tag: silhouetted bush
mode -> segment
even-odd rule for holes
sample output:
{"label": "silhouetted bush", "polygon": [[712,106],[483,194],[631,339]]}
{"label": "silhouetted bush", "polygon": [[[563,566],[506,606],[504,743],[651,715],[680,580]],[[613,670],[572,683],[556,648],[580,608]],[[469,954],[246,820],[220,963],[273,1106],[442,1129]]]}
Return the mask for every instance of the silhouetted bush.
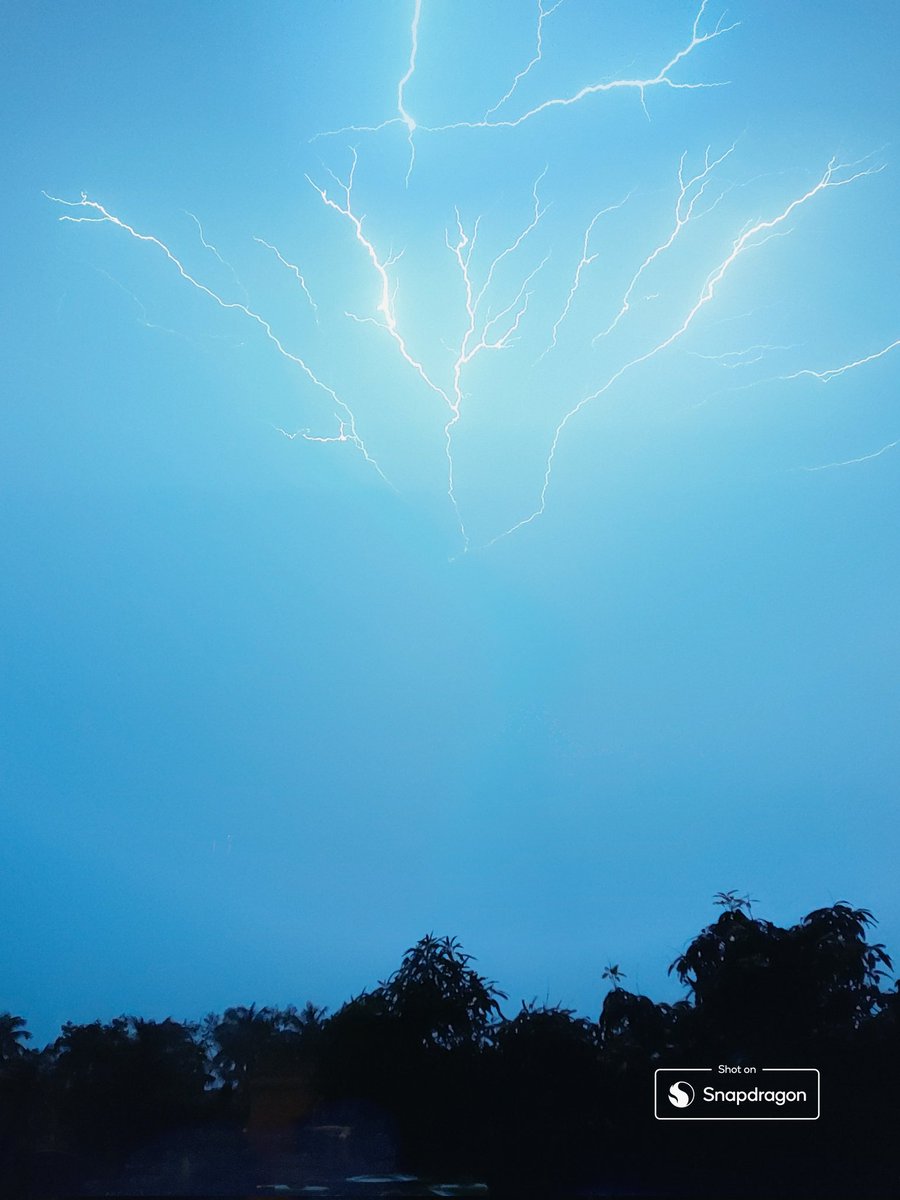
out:
{"label": "silhouetted bush", "polygon": [[[327,1016],[323,1009],[233,1007],[198,1024],[124,1016],[106,1023],[66,1024],[56,1042],[41,1051],[30,1049],[24,1018],[0,1014],[0,1193],[19,1196],[124,1190],[180,1194],[241,1194],[252,1190],[273,1162],[291,1161],[307,1180],[341,1178],[352,1171],[405,1169],[490,1180],[492,1196],[565,1195],[589,1188],[625,1194],[885,1197],[899,1191],[895,1157],[897,1069],[900,1065],[900,990],[882,986],[891,962],[882,944],[868,942],[873,915],[842,902],[816,911],[786,930],[752,915],[750,900],[727,891],[717,897],[723,913],[695,937],[670,968],[687,990],[687,998],[670,1005],[627,991],[618,965],[605,970],[611,985],[595,1023],[560,1007],[526,1004],[509,1019],[499,1009],[505,993],[480,975],[456,939],[427,936],[407,951],[396,973]],[[823,1118],[808,1125],[659,1123],[653,1120],[652,1081],[656,1067],[717,1065],[816,1066],[823,1076]]]}

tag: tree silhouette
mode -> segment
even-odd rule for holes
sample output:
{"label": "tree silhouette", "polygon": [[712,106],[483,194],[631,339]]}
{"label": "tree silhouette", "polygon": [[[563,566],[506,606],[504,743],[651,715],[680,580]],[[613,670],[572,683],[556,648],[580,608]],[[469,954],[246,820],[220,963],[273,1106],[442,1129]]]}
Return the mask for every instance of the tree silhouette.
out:
{"label": "tree silhouette", "polygon": [[492,1019],[500,1015],[499,1000],[508,998],[495,984],[484,979],[469,965],[474,959],[464,952],[456,938],[437,938],[430,933],[405,952],[400,968],[386,982],[380,985],[387,1012],[398,1019],[408,1036],[426,1046],[448,1049],[465,1045],[478,1045],[483,1042]]}
{"label": "tree silhouette", "polygon": [[615,985],[605,997],[599,1020],[599,1037],[605,1060],[613,1066],[617,1073],[638,1068],[644,1070],[650,1066],[656,1066],[671,1055],[678,1042],[681,1027],[680,1018],[683,1018],[690,1006],[684,1001],[675,1004],[655,1003],[646,996],[635,994]]}
{"label": "tree silhouette", "polygon": [[278,1017],[274,1009],[265,1007],[258,1010],[255,1004],[227,1008],[221,1018],[213,1015],[206,1020],[213,1045],[212,1064],[219,1078],[229,1086],[242,1089],[266,1055],[278,1031]]}
{"label": "tree silhouette", "polygon": [[0,1064],[9,1063],[20,1059],[28,1052],[22,1044],[22,1040],[30,1040],[32,1036],[27,1029],[27,1023],[25,1019],[7,1012],[0,1015]]}
{"label": "tree silhouette", "polygon": [[559,1005],[541,1005],[524,1003],[516,1016],[496,1026],[488,1059],[489,1109],[481,1115],[485,1136],[484,1157],[492,1194],[516,1196],[565,1195],[587,1168],[585,1164],[603,1142],[601,1123],[602,1097],[600,1083],[597,1026]]}
{"label": "tree silhouette", "polygon": [[890,960],[880,944],[870,945],[864,935],[874,920],[870,912],[839,902],[829,908],[816,910],[788,930],[749,916],[741,903],[729,904],[718,920],[702,931],[669,967],[690,990],[695,1013],[696,1050],[720,1055],[730,1053],[743,1061],[759,1060],[775,1054],[796,1060],[798,1052],[809,1058],[823,1038],[846,1037],[880,1006],[879,982]]}
{"label": "tree silhouette", "polygon": [[[234,1006],[198,1025],[124,1015],[106,1023],[66,1024],[55,1042],[40,1053],[28,1050],[25,1018],[5,1013],[0,1022],[0,1195],[33,1196],[91,1192],[176,1192],[186,1180],[207,1195],[235,1185],[248,1194],[255,1188],[273,1144],[313,1173],[317,1163],[347,1172],[351,1154],[361,1170],[403,1168],[421,1175],[488,1179],[494,1197],[566,1196],[591,1187],[607,1194],[665,1193],[676,1179],[682,1194],[893,1197],[894,1080],[900,1068],[900,990],[884,986],[892,962],[882,944],[868,940],[875,922],[870,911],[839,901],[785,929],[753,915],[751,897],[730,889],[715,896],[716,919],[694,937],[670,967],[688,993],[676,1003],[659,1003],[627,990],[618,962],[601,970],[608,989],[596,1022],[559,1006],[524,1004],[515,1016],[504,1018],[498,985],[480,975],[456,938],[428,934],[405,952],[395,973],[328,1016],[322,1008]],[[779,1128],[756,1128],[748,1157],[744,1129],[729,1126],[706,1133],[649,1119],[653,1072],[658,1068],[718,1065],[818,1067],[829,1099],[821,1120],[787,1138]],[[322,1130],[340,1132],[342,1152],[325,1153]]]}

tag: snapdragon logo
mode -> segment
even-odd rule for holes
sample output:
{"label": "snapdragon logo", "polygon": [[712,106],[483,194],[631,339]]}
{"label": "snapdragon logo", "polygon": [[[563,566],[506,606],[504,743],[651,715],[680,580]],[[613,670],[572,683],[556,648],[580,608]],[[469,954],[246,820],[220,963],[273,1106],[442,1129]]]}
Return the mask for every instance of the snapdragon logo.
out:
{"label": "snapdragon logo", "polygon": [[682,1109],[689,1106],[694,1102],[695,1094],[693,1087],[689,1083],[680,1080],[671,1084],[668,1090],[668,1094],[669,1102],[677,1108]]}
{"label": "snapdragon logo", "polygon": [[716,1067],[700,1068],[656,1069],[654,1077],[654,1110],[657,1120],[816,1120],[820,1111],[820,1080],[818,1070],[803,1068],[759,1068],[749,1065],[721,1064]]}

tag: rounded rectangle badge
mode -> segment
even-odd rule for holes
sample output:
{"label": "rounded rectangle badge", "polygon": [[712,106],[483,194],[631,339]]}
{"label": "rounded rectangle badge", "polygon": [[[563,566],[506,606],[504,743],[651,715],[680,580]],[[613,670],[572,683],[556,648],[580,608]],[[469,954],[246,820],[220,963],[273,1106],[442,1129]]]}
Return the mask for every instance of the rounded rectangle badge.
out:
{"label": "rounded rectangle badge", "polygon": [[658,1068],[654,1074],[654,1114],[657,1120],[817,1120],[820,1115],[820,1071],[815,1068],[764,1068],[723,1065],[709,1068]]}

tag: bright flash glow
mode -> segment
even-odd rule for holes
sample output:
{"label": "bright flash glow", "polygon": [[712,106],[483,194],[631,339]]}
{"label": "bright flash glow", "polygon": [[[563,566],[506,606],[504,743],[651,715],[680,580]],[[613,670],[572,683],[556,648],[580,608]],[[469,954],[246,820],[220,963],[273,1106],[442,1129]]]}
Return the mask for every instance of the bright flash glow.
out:
{"label": "bright flash glow", "polygon": [[[503,452],[513,444],[518,416],[545,420],[544,432],[521,505],[489,525],[492,532],[523,510],[525,514],[479,545],[493,545],[544,515],[563,440],[581,413],[641,366],[672,349],[749,377],[764,357],[796,350],[788,331],[742,330],[738,349],[702,354],[688,334],[697,327],[714,328],[708,316],[721,292],[747,278],[739,266],[794,229],[796,216],[817,197],[875,174],[883,167],[831,160],[812,185],[798,189],[769,182],[752,220],[734,199],[739,187],[784,176],[774,168],[743,183],[719,183],[725,171],[738,173],[736,142],[720,141],[715,152],[704,138],[688,149],[680,139],[664,169],[671,191],[656,233],[640,242],[632,229],[608,253],[618,273],[615,286],[605,286],[597,259],[606,260],[610,217],[647,186],[629,178],[613,191],[603,174],[607,166],[601,143],[590,163],[601,177],[585,200],[555,167],[536,172],[545,155],[529,158],[518,179],[523,206],[532,187],[527,214],[514,223],[497,210],[448,191],[439,197],[427,231],[438,256],[449,254],[435,272],[434,302],[425,319],[412,322],[400,275],[428,269],[375,236],[360,203],[369,185],[367,156],[355,146],[341,147],[343,167],[313,166],[305,177],[334,228],[335,245],[349,242],[369,298],[358,313],[328,299],[326,273],[315,271],[315,300],[303,271],[271,242],[252,237],[295,276],[317,323],[342,330],[342,344],[369,336],[353,326],[374,326],[399,360],[427,421],[434,412],[434,435],[447,463],[442,481],[464,553],[473,545],[462,462],[460,426],[486,414],[497,420]],[[738,28],[740,22],[711,21],[703,0],[679,46],[656,51],[652,71],[571,87],[524,109],[522,81],[537,88],[555,46],[544,42],[545,24],[555,13],[554,32],[564,26],[571,8],[538,0],[534,52],[521,69],[487,94],[501,96],[479,119],[423,124],[411,112],[410,83],[416,77],[416,98],[426,94],[428,79],[418,68],[423,0],[413,0],[405,70],[396,83],[395,114],[380,123],[346,127],[317,138],[348,132],[371,133],[402,126],[410,152],[403,182],[409,188],[416,159],[416,137],[451,130],[497,129],[496,143],[527,142],[507,132],[532,121],[537,138],[543,115],[556,112],[562,129],[566,111],[606,92],[636,92],[645,113],[651,91],[675,106],[686,102],[680,93],[725,86],[722,82],[683,78],[688,58],[692,69],[703,63],[702,48]],[[259,327],[278,354],[296,366],[317,394],[326,397],[334,424],[323,428],[272,426],[284,438],[319,445],[348,444],[386,480],[366,446],[349,403],[309,363],[309,355],[289,350],[256,306],[228,299],[191,273],[163,240],[137,230],[83,193],[78,201],[47,197],[66,210],[60,219],[75,224],[108,224],[159,250],[188,285]],[[825,384],[890,353],[900,339],[874,352],[825,371],[799,369],[779,376],[783,381],[809,377]],[[512,401],[478,382],[493,375],[470,370],[477,359],[502,354],[502,369],[510,362]],[[750,321],[763,308],[738,294],[739,316],[723,316],[715,324]],[[208,241],[198,217],[189,212],[205,249],[241,283],[217,247]],[[899,444],[892,441],[874,453],[803,470],[823,470],[875,459]],[[552,226],[561,208],[575,227],[552,246]],[[524,344],[533,379],[515,378],[516,346]],[[373,172],[378,200],[389,191],[383,170]],[[782,280],[767,299],[784,301]],[[514,416],[503,415],[500,401],[515,403]],[[542,198],[552,188],[557,205],[550,217],[551,202]],[[478,137],[446,140],[484,144]],[[600,207],[609,194],[623,198]],[[309,264],[305,248],[296,257]]]}

